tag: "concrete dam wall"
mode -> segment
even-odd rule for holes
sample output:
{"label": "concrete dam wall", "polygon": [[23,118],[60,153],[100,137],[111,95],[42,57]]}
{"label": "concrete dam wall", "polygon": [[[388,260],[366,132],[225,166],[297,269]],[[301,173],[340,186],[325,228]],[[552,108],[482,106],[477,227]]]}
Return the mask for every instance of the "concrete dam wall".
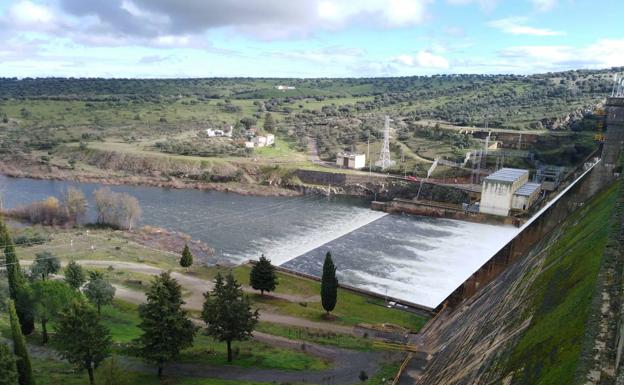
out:
{"label": "concrete dam wall", "polygon": [[455,306],[465,299],[471,297],[482,287],[503,272],[507,267],[529,251],[533,246],[558,226],[576,209],[582,206],[600,191],[612,183],[621,170],[618,163],[624,141],[624,98],[607,98],[607,130],[600,161],[588,170],[578,169],[573,173],[574,181],[553,199],[551,203],[537,213],[533,218],[523,225],[519,234],[506,245],[450,295],[440,306],[437,311],[447,306]]}

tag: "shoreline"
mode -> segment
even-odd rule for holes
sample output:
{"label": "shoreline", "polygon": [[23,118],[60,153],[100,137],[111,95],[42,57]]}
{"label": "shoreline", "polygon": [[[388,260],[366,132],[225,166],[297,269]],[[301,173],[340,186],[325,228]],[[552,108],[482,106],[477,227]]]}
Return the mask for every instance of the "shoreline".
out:
{"label": "shoreline", "polygon": [[215,191],[250,196],[272,196],[279,197],[298,196],[305,195],[304,191],[275,186],[268,186],[257,184],[244,184],[236,182],[225,183],[215,182],[205,182],[189,181],[178,179],[165,180],[161,178],[142,176],[118,176],[108,177],[87,173],[80,173],[64,170],[57,170],[56,172],[30,171],[21,170],[2,162],[0,164],[0,174],[12,178],[26,178],[42,180],[52,180],[109,185],[126,185],[181,189],[193,189],[207,191]]}

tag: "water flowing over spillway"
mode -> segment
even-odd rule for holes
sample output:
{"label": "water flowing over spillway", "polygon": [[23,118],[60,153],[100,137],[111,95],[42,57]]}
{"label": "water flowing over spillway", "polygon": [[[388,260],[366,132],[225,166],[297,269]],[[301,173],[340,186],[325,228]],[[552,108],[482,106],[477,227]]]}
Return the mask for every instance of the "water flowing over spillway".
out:
{"label": "water flowing over spillway", "polygon": [[341,282],[382,294],[432,308],[440,304],[443,300],[517,233],[517,229],[513,227],[505,227],[423,217],[391,215],[377,220],[353,232],[326,244],[322,247],[300,256],[284,264],[285,267],[315,275],[321,275],[323,256],[330,249],[338,269],[338,275]]}
{"label": "water flowing over spillway", "polygon": [[[320,273],[325,253],[331,249],[341,282],[429,307],[435,307],[517,233],[517,228],[475,224],[450,220],[402,215],[390,215],[370,210],[367,203],[362,200],[311,196],[295,197],[258,197],[207,191],[170,189],[135,186],[110,186],[111,190],[126,192],[138,198],[143,210],[141,224],[162,227],[186,233],[205,242],[215,249],[218,258],[238,263],[265,255],[275,263],[294,270],[316,275]],[[70,185],[80,188],[88,198],[99,185],[58,181],[7,178],[0,175],[0,191],[4,196],[5,207],[11,207],[52,196],[58,196]]]}

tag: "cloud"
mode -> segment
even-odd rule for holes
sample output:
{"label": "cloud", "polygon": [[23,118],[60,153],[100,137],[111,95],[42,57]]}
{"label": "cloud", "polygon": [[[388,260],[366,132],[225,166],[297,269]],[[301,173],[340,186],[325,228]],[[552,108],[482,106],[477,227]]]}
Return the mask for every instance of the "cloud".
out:
{"label": "cloud", "polygon": [[63,26],[60,18],[53,9],[47,6],[35,3],[25,0],[21,0],[10,5],[5,14],[0,17],[0,26],[4,29],[9,29],[21,31],[40,32],[48,32],[58,30]]}
{"label": "cloud", "polygon": [[348,48],[336,46],[331,46],[320,49],[312,50],[298,50],[276,51],[271,54],[274,57],[292,60],[298,60],[317,63],[332,64],[350,62],[357,60],[363,57],[365,53],[363,50],[355,48]]}
{"label": "cloud", "polygon": [[431,0],[363,0],[356,3],[346,0],[302,0],[295,2],[288,0],[227,0],[215,1],[193,0],[180,1],[174,0],[109,0],[105,1],[59,0],[63,11],[77,18],[89,18],[92,22],[90,30],[117,36],[152,38],[163,36],[194,35],[215,29],[226,28],[262,39],[273,39],[308,36],[320,30],[334,30],[358,23],[384,28],[395,28],[419,24],[426,19],[426,6]]}
{"label": "cloud", "polygon": [[138,62],[138,64],[150,64],[161,63],[167,61],[171,59],[171,56],[151,55],[147,55],[149,56],[143,56]]}
{"label": "cloud", "polygon": [[454,5],[466,5],[475,3],[479,5],[481,9],[487,12],[491,12],[492,11],[496,8],[498,0],[447,0],[448,3]]}
{"label": "cloud", "polygon": [[555,36],[564,35],[566,32],[552,30],[544,28],[536,28],[525,25],[527,18],[521,17],[510,17],[491,21],[487,23],[488,26],[500,30],[505,33],[515,35],[549,36]]}
{"label": "cloud", "polygon": [[500,72],[505,71],[513,73],[533,73],[574,69],[597,69],[624,66],[624,39],[601,39],[589,45],[582,47],[576,47],[568,45],[533,45],[508,47],[499,51],[496,59],[483,64],[473,61],[464,62],[460,66],[469,68],[473,71]]}
{"label": "cloud", "polygon": [[541,11],[539,12],[544,12],[548,11],[552,9],[556,6],[558,1],[556,0],[531,0],[536,10]]}
{"label": "cloud", "polygon": [[423,51],[416,52],[416,55],[401,55],[397,56],[392,59],[393,62],[404,66],[411,67],[416,67],[428,69],[447,69],[451,66],[448,60],[442,56],[434,54],[428,51]]}

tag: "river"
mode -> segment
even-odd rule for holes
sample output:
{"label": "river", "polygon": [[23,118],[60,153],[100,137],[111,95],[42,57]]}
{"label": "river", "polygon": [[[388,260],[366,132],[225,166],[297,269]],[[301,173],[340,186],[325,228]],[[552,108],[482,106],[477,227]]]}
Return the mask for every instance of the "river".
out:
{"label": "river", "polygon": [[[236,263],[266,255],[276,264],[305,273],[319,275],[325,253],[331,251],[338,270],[338,277],[341,282],[434,308],[518,232],[516,228],[404,215],[392,215],[370,210],[367,202],[358,199],[311,196],[287,197],[259,197],[212,191],[186,190],[124,185],[109,187],[114,191],[128,193],[138,198],[143,212],[140,224],[161,227],[186,233],[214,248],[218,257]],[[99,185],[76,182],[9,178],[0,175],[0,193],[7,208],[61,194],[70,185],[82,190],[89,200]]]}

